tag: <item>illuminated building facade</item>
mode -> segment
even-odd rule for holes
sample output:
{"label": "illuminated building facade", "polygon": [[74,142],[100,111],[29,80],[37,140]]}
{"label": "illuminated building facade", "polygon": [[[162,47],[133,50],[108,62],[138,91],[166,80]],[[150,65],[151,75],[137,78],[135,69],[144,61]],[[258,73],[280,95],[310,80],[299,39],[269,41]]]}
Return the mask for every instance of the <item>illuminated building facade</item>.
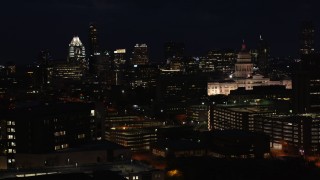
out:
{"label": "illuminated building facade", "polygon": [[252,76],[253,72],[253,64],[251,61],[251,55],[248,50],[247,52],[246,46],[243,42],[242,47],[241,51],[238,54],[237,58],[237,62],[235,64],[235,70],[234,77],[237,78],[248,78]]}
{"label": "illuminated building facade", "polygon": [[151,144],[157,140],[157,128],[161,127],[162,123],[138,117],[139,116],[124,116],[117,115],[113,116],[107,116],[105,123],[106,130],[105,139],[111,141],[129,148],[133,151],[140,151],[149,150]]}
{"label": "illuminated building facade", "polygon": [[6,117],[2,117],[0,120],[0,170],[3,169],[10,169],[15,168],[16,160],[15,155],[17,151],[16,150],[16,125],[14,120],[10,120],[10,118]]}
{"label": "illuminated building facade", "polygon": [[246,90],[251,90],[256,86],[282,85],[286,87],[288,89],[292,89],[292,81],[289,79],[284,79],[276,81],[272,81],[268,78],[266,78],[263,76],[259,74],[253,74],[253,64],[251,61],[251,55],[246,49],[246,45],[242,43],[242,48],[237,57],[237,61],[235,64],[235,70],[234,74],[231,74],[229,78],[222,81],[218,81],[208,82],[207,87],[207,92],[209,96],[214,95],[220,94],[229,95],[231,90],[234,90],[240,87],[245,87]]}
{"label": "illuminated building facade", "polygon": [[66,81],[70,80],[73,81],[77,81],[81,80],[84,75],[84,73],[83,69],[80,64],[74,63],[70,63],[61,61],[59,62],[55,62],[53,66],[52,71],[53,81],[56,82],[60,82],[61,80]]}
{"label": "illuminated building facade", "polygon": [[131,84],[129,85],[133,88],[140,87],[148,88],[152,87],[156,87],[157,81],[157,79],[160,73],[160,71],[157,66],[153,65],[134,65],[130,67],[126,69],[126,70],[124,73],[124,78],[127,84]]}
{"label": "illuminated building facade", "polygon": [[223,50],[219,50],[215,49],[217,50],[212,50],[208,52],[207,59],[201,59],[200,62],[200,69],[206,69],[204,68],[214,69],[214,71],[218,71],[222,72],[226,75],[232,74],[232,73],[234,70],[234,65],[236,61],[236,54],[233,50],[227,49]]}
{"label": "illuminated building facade", "polygon": [[298,115],[280,115],[262,116],[258,116],[254,117],[254,131],[262,132],[270,136],[270,147],[276,149],[280,149],[285,150],[291,153],[299,154],[303,155],[306,154],[310,155],[320,152],[320,116],[316,114],[302,114]]}
{"label": "illuminated building facade", "polygon": [[74,63],[80,65],[81,69],[82,67],[84,71],[88,69],[88,64],[86,59],[86,55],[85,48],[78,36],[74,36],[72,40],[69,45],[68,62],[70,63]]}
{"label": "illuminated building facade", "polygon": [[209,97],[210,96],[220,94],[229,95],[232,90],[236,90],[240,87],[244,87],[246,91],[247,90],[253,90],[254,87],[261,86],[269,86],[280,85],[285,86],[286,89],[292,89],[292,81],[289,79],[285,79],[276,81],[272,81],[268,78],[266,78],[261,75],[257,74],[258,75],[254,75],[250,78],[227,79],[227,80],[212,82],[208,82],[207,92]]}
{"label": "illuminated building facade", "polygon": [[125,63],[126,61],[125,57],[126,55],[126,49],[116,49],[114,52],[114,63],[117,67],[118,66]]}
{"label": "illuminated building facade", "polygon": [[275,112],[269,108],[271,107],[265,106],[248,106],[222,105],[216,105],[218,106],[214,106],[210,109],[211,115],[210,113],[210,118],[208,124],[210,124],[209,130],[222,130],[233,129],[249,131],[253,131],[254,129],[254,116],[259,115],[265,115],[274,113]]}
{"label": "illuminated building facade", "polygon": [[133,53],[132,64],[137,65],[144,65],[148,64],[149,60],[148,53],[148,46],[145,44],[136,44],[134,47]]}

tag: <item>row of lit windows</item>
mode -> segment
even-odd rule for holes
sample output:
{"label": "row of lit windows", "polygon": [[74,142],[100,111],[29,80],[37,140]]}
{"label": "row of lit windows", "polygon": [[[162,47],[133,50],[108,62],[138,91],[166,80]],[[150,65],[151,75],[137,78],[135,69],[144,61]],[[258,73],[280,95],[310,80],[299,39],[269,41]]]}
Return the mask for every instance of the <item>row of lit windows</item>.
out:
{"label": "row of lit windows", "polygon": [[54,132],[54,136],[56,136],[57,137],[66,135],[66,131],[60,131],[58,132]]}
{"label": "row of lit windows", "polygon": [[15,139],[15,135],[9,135],[8,134],[7,139]]}
{"label": "row of lit windows", "polygon": [[16,149],[8,149],[8,153],[11,154],[13,153],[14,155],[16,153]]}
{"label": "row of lit windows", "polygon": [[11,164],[11,163],[15,163],[15,159],[8,159],[8,163]]}
{"label": "row of lit windows", "polygon": [[7,125],[15,125],[15,121],[7,121]]}
{"label": "row of lit windows", "polygon": [[56,150],[64,149],[69,147],[69,145],[67,144],[63,144],[61,145],[57,145],[53,148]]}
{"label": "row of lit windows", "polygon": [[7,132],[15,132],[15,128],[7,128]]}

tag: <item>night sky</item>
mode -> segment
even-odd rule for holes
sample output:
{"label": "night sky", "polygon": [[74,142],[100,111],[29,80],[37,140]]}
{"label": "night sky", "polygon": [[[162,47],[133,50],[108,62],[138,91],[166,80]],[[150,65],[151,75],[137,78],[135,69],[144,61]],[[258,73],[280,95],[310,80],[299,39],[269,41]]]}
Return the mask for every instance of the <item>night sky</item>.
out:
{"label": "night sky", "polygon": [[[87,46],[89,22],[95,22],[99,29],[99,40],[102,47],[111,50],[118,48],[126,48],[131,49],[135,43],[147,43],[150,49],[150,53],[152,61],[160,61],[163,57],[163,43],[167,41],[185,42],[187,55],[202,55],[209,50],[215,48],[240,48],[242,39],[246,41],[249,48],[255,48],[260,34],[269,42],[271,49],[271,54],[275,56],[297,55],[299,45],[298,36],[300,23],[304,20],[312,20],[317,28],[317,32],[319,35],[320,23],[320,2],[316,0],[307,1],[285,0],[164,0],[160,1],[156,0],[3,0],[1,5],[0,12],[1,26],[0,30],[1,38],[1,45],[0,64],[10,60],[19,63],[29,63],[35,60],[40,50],[49,49],[55,59],[63,59],[67,57],[68,45],[74,35],[78,35],[84,44]],[[320,40],[315,42],[320,45]]]}

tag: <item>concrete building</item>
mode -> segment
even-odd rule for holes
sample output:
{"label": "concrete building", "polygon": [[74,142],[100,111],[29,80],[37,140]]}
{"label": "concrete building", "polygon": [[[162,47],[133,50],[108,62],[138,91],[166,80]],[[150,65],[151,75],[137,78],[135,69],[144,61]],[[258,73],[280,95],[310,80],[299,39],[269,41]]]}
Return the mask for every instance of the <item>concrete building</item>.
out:
{"label": "concrete building", "polygon": [[217,105],[212,107],[210,110],[210,119],[208,119],[208,124],[209,130],[224,130],[233,129],[249,131],[253,131],[254,129],[254,116],[259,115],[268,114],[272,114],[275,112],[268,106],[249,106],[229,105]]}
{"label": "concrete building", "polygon": [[305,154],[310,155],[318,154],[320,151],[320,114],[301,114],[297,115],[288,114],[284,115],[263,115],[254,117],[254,131],[266,133],[270,138],[270,147],[287,151],[287,152],[292,153],[303,155]]}

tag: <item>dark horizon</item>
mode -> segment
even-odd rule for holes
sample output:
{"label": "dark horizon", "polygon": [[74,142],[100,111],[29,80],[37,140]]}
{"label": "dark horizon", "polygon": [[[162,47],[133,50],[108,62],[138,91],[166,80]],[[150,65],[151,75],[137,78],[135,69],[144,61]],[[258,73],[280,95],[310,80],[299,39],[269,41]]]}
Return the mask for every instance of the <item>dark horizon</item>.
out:
{"label": "dark horizon", "polygon": [[27,64],[33,62],[37,57],[39,52],[46,49],[50,51],[54,59],[66,59],[69,43],[74,35],[78,35],[85,46],[88,50],[88,31],[89,25],[92,21],[97,25],[99,42],[101,47],[112,51],[118,48],[126,48],[130,51],[136,43],[146,43],[149,48],[150,60],[157,62],[163,60],[163,46],[166,41],[184,42],[186,47],[186,55],[200,56],[212,49],[221,49],[225,48],[240,49],[242,40],[246,41],[248,48],[255,49],[260,35],[269,43],[271,56],[291,56],[298,57],[299,41],[299,33],[301,22],[305,20],[313,21],[316,28],[316,46],[318,48],[320,20],[316,18],[319,2],[307,1],[284,1],[278,2],[274,0],[258,2],[252,1],[240,2],[231,0],[227,1],[206,1],[199,2],[192,0],[161,1],[151,2],[143,0],[132,2],[128,0],[109,1],[103,0],[81,0],[75,1],[49,0],[45,2],[38,0],[31,0],[27,2],[20,0],[4,1],[0,12],[2,22],[5,26],[0,31],[2,38],[1,48],[3,52],[0,56],[0,63],[2,64],[8,61],[12,61],[18,64]]}

